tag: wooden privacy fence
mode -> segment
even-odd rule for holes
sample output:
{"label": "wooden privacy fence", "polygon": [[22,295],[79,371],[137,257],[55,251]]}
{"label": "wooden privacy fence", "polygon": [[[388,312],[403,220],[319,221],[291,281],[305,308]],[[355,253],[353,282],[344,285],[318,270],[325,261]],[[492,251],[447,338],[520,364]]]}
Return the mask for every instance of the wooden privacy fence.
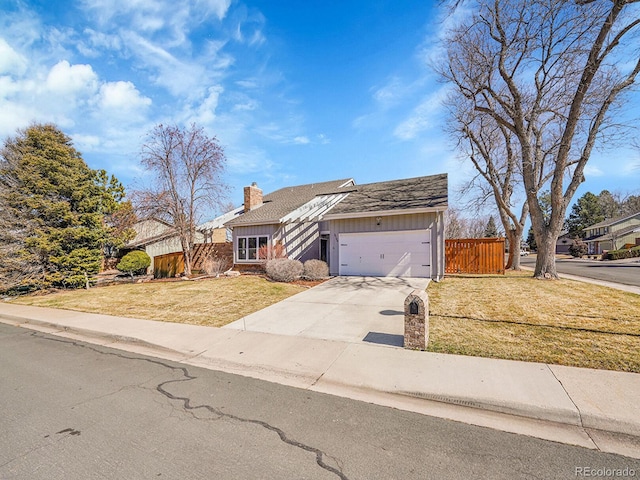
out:
{"label": "wooden privacy fence", "polygon": [[182,252],[178,252],[155,256],[154,259],[154,278],[171,278],[184,272],[184,258]]}
{"label": "wooden privacy fence", "polygon": [[[211,256],[217,259],[224,260],[229,269],[233,264],[233,244],[229,242],[223,243],[207,243],[195,244],[192,254],[192,260],[191,267],[193,272],[200,271],[203,269],[203,263],[206,258]],[[184,272],[184,257],[182,252],[175,252],[154,257],[154,278],[171,278]]]}
{"label": "wooden privacy fence", "polygon": [[505,274],[505,238],[478,238],[476,239],[449,239],[445,240],[445,273],[498,274]]}

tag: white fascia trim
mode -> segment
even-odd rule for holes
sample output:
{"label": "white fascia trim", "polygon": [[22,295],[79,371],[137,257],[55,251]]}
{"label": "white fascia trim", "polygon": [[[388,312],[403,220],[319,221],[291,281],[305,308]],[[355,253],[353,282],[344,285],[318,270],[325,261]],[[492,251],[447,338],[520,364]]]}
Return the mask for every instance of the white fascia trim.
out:
{"label": "white fascia trim", "polygon": [[300,223],[318,221],[322,219],[324,215],[332,209],[336,205],[346,198],[350,193],[340,193],[338,194],[320,195],[315,197],[283,217],[279,220],[281,224]]}
{"label": "white fascia trim", "polygon": [[348,186],[355,186],[355,180],[352,178],[348,180],[343,184],[338,187],[338,188],[342,188]]}
{"label": "white fascia trim", "polygon": [[389,216],[404,215],[424,213],[444,212],[448,207],[422,207],[424,208],[419,208],[399,210],[388,210],[380,211],[360,212],[352,213],[332,214],[330,213],[324,216],[323,220],[336,220],[354,218],[362,218],[384,216]]}

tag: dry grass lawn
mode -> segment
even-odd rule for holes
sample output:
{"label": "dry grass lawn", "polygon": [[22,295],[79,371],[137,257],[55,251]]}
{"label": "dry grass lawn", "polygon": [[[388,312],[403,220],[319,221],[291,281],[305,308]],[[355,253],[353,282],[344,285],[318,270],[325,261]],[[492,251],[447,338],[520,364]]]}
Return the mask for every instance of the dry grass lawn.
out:
{"label": "dry grass lawn", "polygon": [[229,323],[302,291],[305,287],[293,284],[275,283],[258,276],[239,276],[195,281],[155,282],[136,284],[127,284],[96,288],[88,290],[63,291],[45,295],[20,297],[12,302],[23,304],[121,316],[219,327]]}
{"label": "dry grass lawn", "polygon": [[431,283],[428,289],[430,306],[430,334],[429,351],[538,362],[634,372],[640,372],[640,296],[595,285],[568,280],[542,281],[533,279],[530,272],[522,273],[513,272],[502,276],[450,276],[440,283]]}
{"label": "dry grass lawn", "polygon": [[[567,280],[551,281],[534,280],[529,272],[511,273],[501,276],[448,276],[443,282],[430,284],[428,289],[430,306],[430,334],[429,351],[635,372],[640,372],[640,296],[590,284]],[[25,297],[14,300],[15,303],[210,326],[222,326],[303,290],[304,286],[271,282],[258,275],[195,281],[161,282],[130,284]]]}

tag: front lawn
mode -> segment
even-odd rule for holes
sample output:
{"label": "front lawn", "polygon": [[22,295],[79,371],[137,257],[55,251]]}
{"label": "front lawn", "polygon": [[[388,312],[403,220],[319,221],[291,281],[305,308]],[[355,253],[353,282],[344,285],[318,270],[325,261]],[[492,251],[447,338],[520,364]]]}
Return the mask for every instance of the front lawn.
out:
{"label": "front lawn", "polygon": [[640,372],[640,296],[591,284],[568,280],[548,281],[534,280],[529,273],[508,272],[505,276],[449,276],[440,283],[431,283],[428,289],[430,308],[430,334],[429,351],[557,364],[634,372]]}
{"label": "front lawn", "polygon": [[[530,271],[496,276],[448,276],[440,283],[431,282],[428,288],[430,313],[430,332],[429,351],[635,372],[640,372],[640,296],[600,286],[568,280],[544,281],[532,279]],[[129,284],[22,297],[12,301],[17,303],[140,318],[213,326],[222,326],[304,290],[305,286],[271,282],[257,275],[194,281],[155,282],[140,284]]]}
{"label": "front lawn", "polygon": [[138,284],[127,284],[81,290],[64,291],[49,294],[20,297],[12,302],[28,305],[57,308],[112,315],[211,326],[222,326],[291,296],[304,290],[303,286],[292,284],[276,283],[259,276],[241,276],[191,281],[154,282]]}

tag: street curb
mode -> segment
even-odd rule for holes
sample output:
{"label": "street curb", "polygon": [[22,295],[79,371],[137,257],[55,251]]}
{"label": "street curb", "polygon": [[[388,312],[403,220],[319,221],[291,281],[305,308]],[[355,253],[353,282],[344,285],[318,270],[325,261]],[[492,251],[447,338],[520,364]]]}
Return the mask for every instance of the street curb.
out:
{"label": "street curb", "polygon": [[[536,408],[516,402],[499,402],[491,400],[444,394],[380,389],[372,385],[344,382],[324,376],[331,371],[333,364],[319,377],[300,372],[263,365],[251,365],[213,357],[205,357],[200,354],[192,355],[133,337],[113,334],[95,330],[66,326],[51,322],[8,314],[0,313],[0,322],[16,326],[35,330],[39,327],[52,330],[49,334],[54,335],[64,333],[77,335],[90,344],[94,340],[106,340],[114,344],[108,346],[114,348],[129,346],[143,347],[150,350],[147,354],[170,355],[170,360],[189,365],[232,373],[300,388],[330,393],[332,385],[343,391],[353,390],[369,392],[440,403],[456,407],[462,407],[574,427],[595,429],[615,434],[622,434],[640,438],[640,425],[631,425],[605,415],[598,415],[591,412],[583,414],[577,407],[571,411],[560,409]],[[567,398],[573,402],[570,394],[566,392]]]}
{"label": "street curb", "polygon": [[[589,278],[571,274],[559,273],[559,278],[597,285],[629,293],[640,295],[640,287],[624,284]],[[521,265],[521,269],[534,272],[535,268],[529,266]]]}
{"label": "street curb", "polygon": [[[28,328],[32,330],[41,331],[39,328],[30,328],[31,326],[44,328],[53,331],[47,333],[54,335],[58,333],[69,333],[81,337],[88,343],[94,343],[90,340],[107,340],[109,344],[131,345],[142,347],[150,350],[172,354],[181,357],[185,357],[184,353],[134,337],[113,334],[95,330],[65,326],[58,324],[35,319],[0,313],[0,323],[8,324],[19,327]],[[117,348],[113,345],[107,345],[115,348]],[[4,320],[10,320],[6,323]]]}

